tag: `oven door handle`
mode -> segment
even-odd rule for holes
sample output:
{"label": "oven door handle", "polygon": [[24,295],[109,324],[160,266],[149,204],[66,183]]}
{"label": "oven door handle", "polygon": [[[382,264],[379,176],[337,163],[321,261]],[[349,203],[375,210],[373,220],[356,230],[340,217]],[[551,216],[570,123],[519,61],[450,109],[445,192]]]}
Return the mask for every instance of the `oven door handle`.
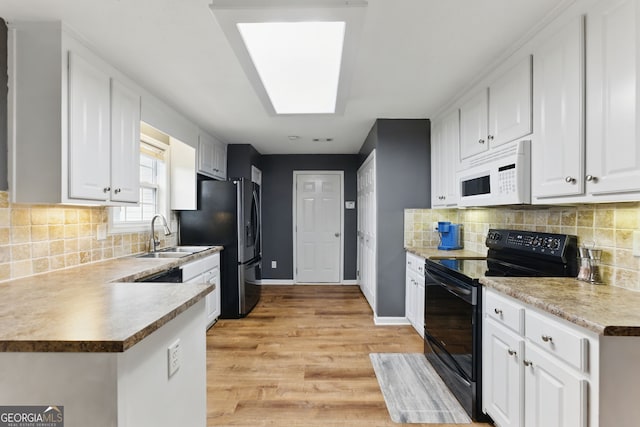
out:
{"label": "oven door handle", "polygon": [[[427,333],[425,333],[425,339],[431,348],[434,355],[446,366],[451,370],[456,373],[460,380],[462,380],[467,386],[471,386],[471,380],[462,368],[453,357],[449,354],[447,350],[441,345],[431,336]],[[441,354],[447,354],[450,360],[448,360]],[[439,353],[434,346],[440,351]]]}
{"label": "oven door handle", "polygon": [[427,268],[427,274],[435,281],[444,287],[450,292],[462,299],[466,301],[472,302],[473,296],[472,290],[462,284],[456,279],[452,277],[447,276],[437,271]]}

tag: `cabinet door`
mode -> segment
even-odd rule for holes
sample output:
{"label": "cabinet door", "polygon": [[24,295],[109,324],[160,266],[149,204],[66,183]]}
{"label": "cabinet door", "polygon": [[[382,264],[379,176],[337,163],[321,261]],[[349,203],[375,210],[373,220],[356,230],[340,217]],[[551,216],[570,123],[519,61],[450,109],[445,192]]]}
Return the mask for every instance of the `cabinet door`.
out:
{"label": "cabinet door", "polygon": [[586,168],[587,192],[593,195],[640,191],[640,144],[638,132],[640,117],[638,90],[640,34],[638,24],[640,20],[640,6],[638,0],[602,0],[587,12],[586,54],[587,62],[587,164]]}
{"label": "cabinet door", "polygon": [[538,198],[575,195],[584,193],[584,96],[584,19],[581,15],[573,20],[536,49],[534,53],[534,133],[536,137],[532,145],[532,172],[533,196]]}
{"label": "cabinet door", "polygon": [[416,313],[415,312],[415,303],[414,305],[416,290],[416,283],[413,271],[406,269],[405,286],[405,315],[407,319],[411,324],[415,326]]}
{"label": "cabinet door", "polygon": [[441,121],[434,123],[431,135],[431,156],[432,178],[432,207],[450,207],[457,205],[457,187],[455,177],[455,172],[458,168],[459,156],[460,132],[460,114],[458,109],[444,117]]}
{"label": "cabinet door", "polygon": [[111,80],[111,189],[111,200],[119,202],[139,202],[140,189],[140,96],[136,92],[115,80]]}
{"label": "cabinet door", "polygon": [[531,133],[532,85],[532,74],[531,55],[527,57],[493,83],[489,89],[489,130],[488,139],[491,146],[497,146],[515,140]]}
{"label": "cabinet door", "polygon": [[487,89],[483,89],[461,106],[460,111],[460,158],[465,159],[488,150],[488,144],[487,140],[488,130],[488,93]]}
{"label": "cabinet door", "polygon": [[546,355],[534,345],[530,344],[526,347],[525,363],[525,426],[566,427],[587,427],[587,382],[574,374],[567,368],[562,365],[551,356]]}
{"label": "cabinet door", "polygon": [[215,289],[206,296],[206,321],[207,327],[212,325],[220,315],[221,311],[220,290],[220,268],[214,268],[204,274],[204,282],[215,286]]}
{"label": "cabinet door", "polygon": [[443,147],[442,123],[440,121],[436,122],[432,122],[431,135],[431,204],[433,208],[446,206],[446,203],[444,199],[445,175],[445,169],[442,160],[444,156]]}
{"label": "cabinet door", "polygon": [[417,282],[415,293],[415,304],[414,308],[415,322],[414,326],[415,328],[422,338],[424,338],[424,332],[425,326],[424,322],[425,306],[425,285],[424,279]]}
{"label": "cabinet door", "polygon": [[503,327],[489,317],[485,317],[483,347],[484,345],[483,372],[483,405],[485,410],[500,427],[510,427],[523,426],[524,390],[522,357],[524,348],[524,339]]}
{"label": "cabinet door", "polygon": [[227,148],[226,144],[216,142],[213,146],[213,163],[214,167],[213,172],[215,176],[225,181],[227,177]]}
{"label": "cabinet door", "polygon": [[358,192],[359,214],[358,222],[360,252],[359,279],[361,289],[369,304],[375,312],[376,285],[376,276],[377,272],[376,261],[376,196],[375,167],[375,150],[358,170],[359,183]]}
{"label": "cabinet door", "polygon": [[69,190],[68,194],[69,198],[102,201],[106,201],[109,195],[110,184],[110,78],[102,70],[75,53],[69,52],[69,141],[68,152]]}
{"label": "cabinet door", "polygon": [[209,176],[213,176],[215,167],[214,164],[214,147],[212,142],[204,135],[200,135],[199,140],[197,157],[198,155],[198,172]]}

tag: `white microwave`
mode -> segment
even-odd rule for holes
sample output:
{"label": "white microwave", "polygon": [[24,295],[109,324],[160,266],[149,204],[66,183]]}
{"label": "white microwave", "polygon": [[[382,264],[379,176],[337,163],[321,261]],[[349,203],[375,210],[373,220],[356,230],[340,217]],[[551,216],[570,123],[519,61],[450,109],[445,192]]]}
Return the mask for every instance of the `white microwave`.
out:
{"label": "white microwave", "polygon": [[459,187],[459,206],[467,207],[482,206],[529,204],[531,200],[531,165],[530,146],[531,140],[522,140],[503,145],[471,160],[468,168],[456,174],[456,181]]}

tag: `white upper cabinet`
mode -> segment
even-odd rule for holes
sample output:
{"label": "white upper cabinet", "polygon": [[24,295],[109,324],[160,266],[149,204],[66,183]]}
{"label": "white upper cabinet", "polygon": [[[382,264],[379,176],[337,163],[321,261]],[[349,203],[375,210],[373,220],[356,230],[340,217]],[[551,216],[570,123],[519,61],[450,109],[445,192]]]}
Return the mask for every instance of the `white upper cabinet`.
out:
{"label": "white upper cabinet", "polygon": [[110,191],[110,78],[100,67],[96,66],[73,52],[69,52],[68,58],[69,80],[69,142],[68,146],[69,156],[69,198],[102,201],[107,201]]}
{"label": "white upper cabinet", "polygon": [[488,150],[489,146],[487,139],[488,135],[488,90],[484,88],[462,104],[460,108],[460,158],[465,159]]}
{"label": "white upper cabinet", "polygon": [[489,91],[489,133],[487,137],[491,146],[497,146],[520,138],[532,132],[531,118],[532,92],[532,73],[531,56],[527,56],[510,70],[491,84]]}
{"label": "white upper cabinet", "polygon": [[587,13],[586,47],[587,67],[587,157],[585,175],[587,192],[594,196],[594,200],[605,194],[635,192],[635,201],[640,190],[640,145],[638,129],[640,119],[638,78],[640,77],[640,33],[638,24],[640,20],[640,6],[638,0],[600,0]]}
{"label": "white upper cabinet", "polygon": [[62,203],[117,204],[136,203],[139,197],[139,144],[140,96],[120,82],[111,78],[117,72],[69,34],[61,23],[19,23],[10,25],[8,47],[9,73],[9,176],[12,201],[18,203]]}
{"label": "white upper cabinet", "polygon": [[226,166],[227,160],[227,146],[209,135],[201,132],[199,136],[198,149],[198,172],[204,175],[223,180],[227,178]]}
{"label": "white upper cabinet", "polygon": [[640,33],[638,25],[640,21],[640,2],[636,0],[601,0],[593,3],[586,11],[586,17],[575,17],[553,36],[539,45],[535,55],[535,139],[533,144],[532,167],[533,194],[535,203],[611,202],[637,200],[640,192],[640,145],[638,129],[640,114],[637,79],[640,75]]}
{"label": "white upper cabinet", "polygon": [[578,16],[536,48],[534,55],[534,133],[536,137],[532,147],[532,193],[534,198],[552,197],[583,194],[584,190],[584,119],[584,17]]}
{"label": "white upper cabinet", "polygon": [[532,75],[531,56],[528,55],[505,73],[493,81],[488,88],[483,88],[469,98],[460,106],[460,159],[466,159],[486,151],[490,148],[515,140],[531,133]]}
{"label": "white upper cabinet", "polygon": [[459,113],[459,109],[454,111],[438,121],[433,123],[431,135],[431,196],[433,208],[453,207],[457,205],[458,194],[454,171],[458,171],[459,159],[460,124]]}
{"label": "white upper cabinet", "polygon": [[140,96],[136,91],[116,80],[112,79],[111,84],[111,201],[136,203],[139,199],[140,171]]}

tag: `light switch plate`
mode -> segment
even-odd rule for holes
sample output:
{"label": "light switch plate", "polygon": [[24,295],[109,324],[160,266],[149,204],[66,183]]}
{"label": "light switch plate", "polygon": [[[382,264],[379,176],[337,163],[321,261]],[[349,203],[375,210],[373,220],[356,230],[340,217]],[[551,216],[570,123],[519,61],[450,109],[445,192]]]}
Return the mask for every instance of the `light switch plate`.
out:
{"label": "light switch plate", "polygon": [[640,257],[640,230],[637,230],[633,232],[633,256],[638,257]]}
{"label": "light switch plate", "polygon": [[276,269],[277,267],[277,261],[271,261],[271,267],[272,269]]}
{"label": "light switch plate", "polygon": [[345,208],[348,209],[355,209],[355,201],[345,201]]}
{"label": "light switch plate", "polygon": [[181,352],[180,347],[180,340],[178,339],[172,344],[168,348],[168,376],[171,377],[177,372],[180,367]]}
{"label": "light switch plate", "polygon": [[97,235],[96,237],[98,241],[105,240],[106,240],[107,234],[107,228],[106,224],[102,224],[97,226]]}

